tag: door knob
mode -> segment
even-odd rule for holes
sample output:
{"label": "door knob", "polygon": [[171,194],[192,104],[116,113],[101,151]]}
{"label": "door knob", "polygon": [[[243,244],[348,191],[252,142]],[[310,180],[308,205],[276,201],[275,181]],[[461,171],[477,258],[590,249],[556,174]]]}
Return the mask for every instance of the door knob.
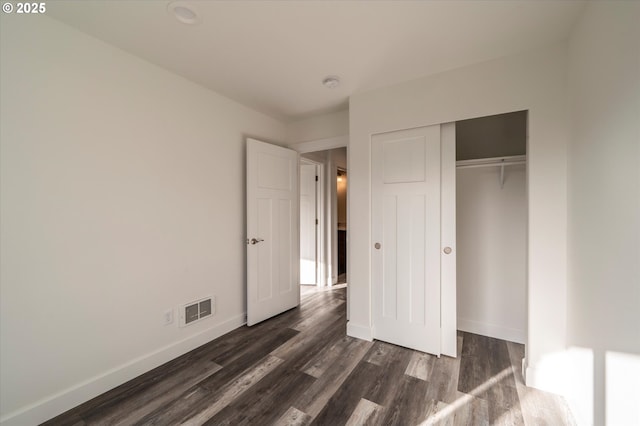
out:
{"label": "door knob", "polygon": [[261,239],[262,238],[252,238],[251,240],[247,240],[247,243],[251,243],[249,244],[254,245],[265,240]]}
{"label": "door knob", "polygon": [[443,250],[444,253],[446,254],[450,254],[452,251],[451,247],[445,247]]}
{"label": "door knob", "polygon": [[381,244],[377,242],[374,244],[375,249],[379,249],[378,250],[381,248]]}

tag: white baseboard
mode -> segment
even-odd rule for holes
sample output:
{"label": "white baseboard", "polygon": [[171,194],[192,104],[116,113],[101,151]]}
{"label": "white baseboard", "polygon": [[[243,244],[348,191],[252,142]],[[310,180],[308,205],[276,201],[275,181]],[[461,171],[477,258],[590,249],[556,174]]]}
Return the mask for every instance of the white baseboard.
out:
{"label": "white baseboard", "polygon": [[368,341],[373,341],[373,335],[371,327],[364,326],[355,324],[349,320],[347,323],[347,335],[353,337]]}
{"label": "white baseboard", "polygon": [[184,354],[245,324],[245,314],[241,314],[225,321],[201,332],[137,358],[53,395],[29,405],[17,411],[9,413],[0,420],[1,426],[13,426],[36,425],[48,420],[136,377]]}
{"label": "white baseboard", "polygon": [[538,389],[547,392],[559,395],[566,396],[566,375],[564,370],[556,366],[543,365],[545,366],[527,366],[525,372],[525,380],[526,386]]}
{"label": "white baseboard", "polygon": [[461,318],[457,318],[457,326],[458,330],[486,336],[500,339],[523,344],[526,344],[526,331],[507,327],[505,327]]}

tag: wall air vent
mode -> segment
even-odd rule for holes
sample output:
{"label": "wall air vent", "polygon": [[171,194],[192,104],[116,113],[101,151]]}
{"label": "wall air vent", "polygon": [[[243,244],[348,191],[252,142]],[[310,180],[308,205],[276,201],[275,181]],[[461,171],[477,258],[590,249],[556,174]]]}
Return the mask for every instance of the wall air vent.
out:
{"label": "wall air vent", "polygon": [[215,297],[208,297],[201,299],[182,305],[179,310],[180,314],[180,326],[182,327],[193,324],[199,321],[207,318],[215,314]]}

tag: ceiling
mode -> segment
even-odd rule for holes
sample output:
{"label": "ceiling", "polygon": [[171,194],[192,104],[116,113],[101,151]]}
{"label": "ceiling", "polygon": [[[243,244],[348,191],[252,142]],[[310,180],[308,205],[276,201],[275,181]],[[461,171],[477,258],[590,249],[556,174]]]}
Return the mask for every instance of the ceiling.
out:
{"label": "ceiling", "polygon": [[[582,1],[491,0],[445,1],[180,1],[197,13],[199,23],[184,25],[168,12],[168,0],[59,0],[47,2],[47,14],[76,28],[257,110],[281,120],[289,121],[347,108],[348,97],[354,93],[380,87],[558,42],[566,38],[584,6]],[[339,75],[342,84],[332,90],[325,87],[320,82],[328,75]]]}

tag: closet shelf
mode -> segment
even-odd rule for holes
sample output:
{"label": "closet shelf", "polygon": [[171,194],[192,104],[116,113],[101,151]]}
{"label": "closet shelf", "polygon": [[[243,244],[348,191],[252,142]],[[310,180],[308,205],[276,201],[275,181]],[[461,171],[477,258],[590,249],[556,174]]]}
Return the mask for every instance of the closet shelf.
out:
{"label": "closet shelf", "polygon": [[464,160],[456,161],[456,168],[469,168],[488,167],[492,167],[504,165],[511,165],[526,164],[526,155],[520,155],[518,156],[511,156],[499,157]]}
{"label": "closet shelf", "polygon": [[502,189],[504,185],[504,167],[506,166],[526,164],[526,155],[521,155],[517,156],[513,156],[499,157],[465,160],[456,161],[456,168],[460,169],[467,168],[494,167],[500,167],[500,173],[499,182]]}

